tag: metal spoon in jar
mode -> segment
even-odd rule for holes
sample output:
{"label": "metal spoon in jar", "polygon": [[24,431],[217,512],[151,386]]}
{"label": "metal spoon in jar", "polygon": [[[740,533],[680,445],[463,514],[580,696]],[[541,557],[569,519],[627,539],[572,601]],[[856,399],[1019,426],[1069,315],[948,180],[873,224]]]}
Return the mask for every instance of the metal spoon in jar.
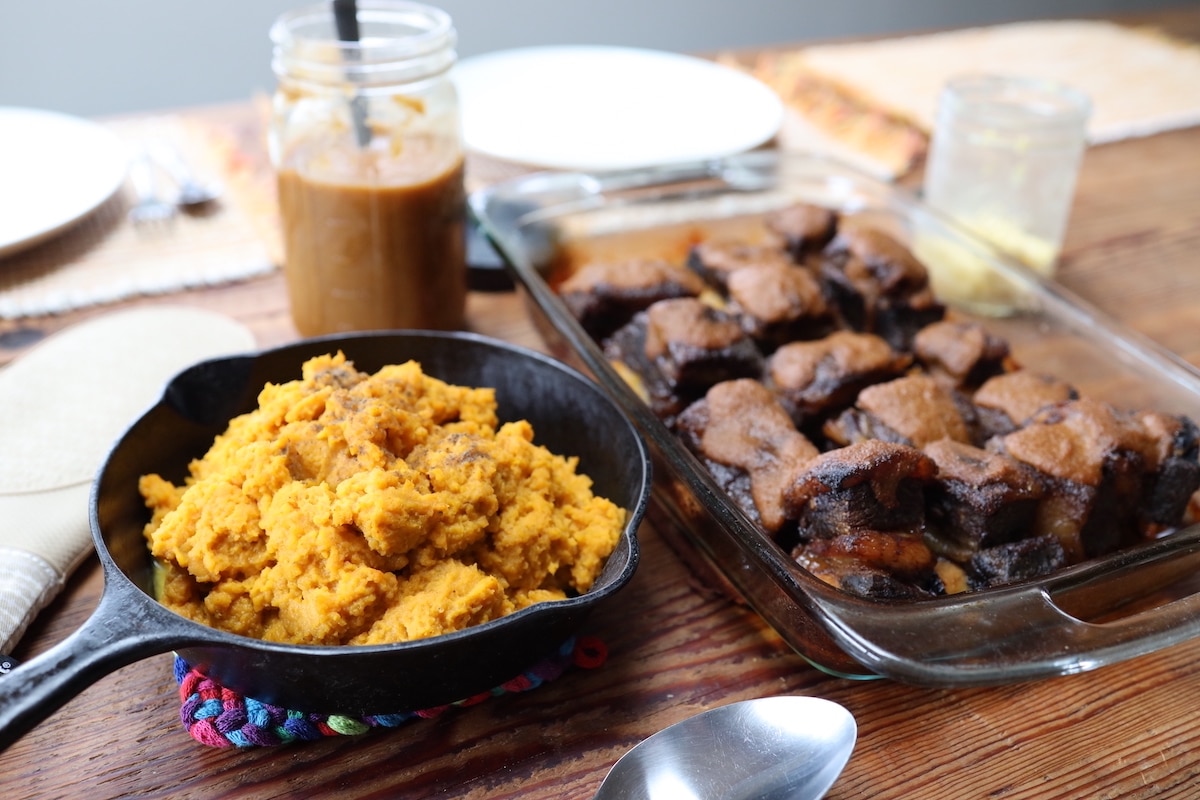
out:
{"label": "metal spoon in jar", "polygon": [[779,696],[739,702],[706,711],[675,724],[645,739],[615,763],[593,800],[785,800],[819,800],[837,779],[849,758],[858,736],[854,717],[837,703],[813,697]]}

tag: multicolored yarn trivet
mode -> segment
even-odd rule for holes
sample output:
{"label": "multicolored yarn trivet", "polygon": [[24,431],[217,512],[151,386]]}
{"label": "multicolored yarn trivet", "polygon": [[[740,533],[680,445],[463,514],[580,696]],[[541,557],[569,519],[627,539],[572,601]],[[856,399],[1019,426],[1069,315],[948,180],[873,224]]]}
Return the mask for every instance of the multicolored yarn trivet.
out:
{"label": "multicolored yarn trivet", "polygon": [[194,670],[176,654],[174,668],[182,703],[180,715],[184,727],[197,742],[214,747],[237,747],[270,746],[306,741],[314,741],[325,737],[361,735],[375,728],[394,728],[415,719],[436,717],[450,708],[470,706],[502,694],[528,691],[559,677],[572,665],[590,669],[601,666],[607,658],[607,648],[600,639],[586,636],[567,640],[557,652],[518,676],[491,690],[444,706],[386,715],[352,716],[304,713],[257,701],[225,688]]}

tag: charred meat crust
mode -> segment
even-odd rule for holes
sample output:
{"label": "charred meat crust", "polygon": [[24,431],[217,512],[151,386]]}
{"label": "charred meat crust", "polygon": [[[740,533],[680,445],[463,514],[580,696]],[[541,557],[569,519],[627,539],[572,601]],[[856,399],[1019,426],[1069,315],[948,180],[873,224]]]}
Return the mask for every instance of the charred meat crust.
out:
{"label": "charred meat crust", "polygon": [[704,289],[703,281],[686,269],[661,259],[634,259],[612,262],[598,262],[590,263],[567,278],[559,288],[560,298],[588,333],[597,340],[602,340],[630,321],[635,314],[663,299],[698,296]]}
{"label": "charred meat crust", "polygon": [[817,207],[800,205],[764,217],[762,234],[756,241],[707,241],[692,246],[684,265],[652,260],[586,266],[561,285],[564,299],[630,383],[749,518],[814,575],[849,592],[879,599],[909,600],[1027,580],[1173,530],[1200,508],[1200,429],[1186,417],[1154,411],[1127,412],[1086,397],[1057,377],[1022,369],[1006,343],[977,322],[948,317],[932,293],[925,267],[896,238]]}

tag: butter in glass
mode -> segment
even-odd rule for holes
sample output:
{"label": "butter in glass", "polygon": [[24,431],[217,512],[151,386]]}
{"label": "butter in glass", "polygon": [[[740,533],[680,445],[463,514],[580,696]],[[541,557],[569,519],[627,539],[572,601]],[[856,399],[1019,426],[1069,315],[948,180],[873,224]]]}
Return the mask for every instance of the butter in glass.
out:
{"label": "butter in glass", "polygon": [[[1070,87],[1032,77],[989,75],[964,75],[948,81],[940,96],[925,175],[924,194],[928,204],[1014,259],[1045,276],[1053,275],[1068,223],[1078,171],[1087,143],[1086,127],[1091,108],[1087,95]],[[986,295],[987,286],[974,286],[971,281],[985,277],[972,275],[970,259],[963,257],[956,286],[946,287],[954,295],[973,288]],[[917,249],[935,251],[937,243],[919,242]],[[938,252],[939,261],[953,260]]]}

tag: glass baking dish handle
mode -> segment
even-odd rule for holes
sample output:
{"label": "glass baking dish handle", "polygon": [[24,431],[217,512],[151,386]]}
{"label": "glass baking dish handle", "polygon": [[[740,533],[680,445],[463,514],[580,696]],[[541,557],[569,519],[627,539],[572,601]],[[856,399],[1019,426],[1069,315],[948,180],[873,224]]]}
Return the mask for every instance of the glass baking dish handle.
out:
{"label": "glass baking dish handle", "polygon": [[895,606],[844,599],[834,592],[817,592],[812,599],[823,608],[831,635],[848,654],[885,677],[927,686],[988,685],[1077,673],[1142,655],[1200,636],[1200,581],[1194,579],[1191,593],[1176,596],[1165,593],[1200,574],[1200,525],[1193,525],[1170,536],[1109,557],[1105,561],[1080,565],[1036,582],[906,606],[900,614]]}

